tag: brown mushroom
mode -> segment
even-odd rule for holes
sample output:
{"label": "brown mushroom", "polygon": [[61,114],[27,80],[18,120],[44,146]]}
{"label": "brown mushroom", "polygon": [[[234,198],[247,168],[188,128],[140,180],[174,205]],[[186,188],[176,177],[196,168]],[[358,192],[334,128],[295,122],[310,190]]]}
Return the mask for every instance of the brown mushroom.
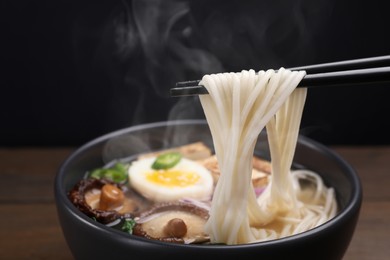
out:
{"label": "brown mushroom", "polygon": [[100,179],[90,178],[81,180],[69,191],[68,196],[72,203],[83,213],[101,223],[105,224],[110,223],[119,218],[123,217],[127,217],[131,218],[140,212],[150,207],[151,203],[134,192],[134,191],[127,189],[121,185],[106,179]]}
{"label": "brown mushroom", "polygon": [[109,211],[93,208],[88,204],[85,198],[85,193],[91,190],[96,189],[100,190],[104,185],[109,184],[114,184],[109,181],[104,179],[99,179],[91,178],[89,179],[84,179],[80,181],[73,188],[68,194],[68,196],[72,203],[82,212],[91,218],[95,218],[98,222],[106,224],[111,222],[121,217],[120,213],[114,210],[109,210]]}
{"label": "brown mushroom", "polygon": [[170,220],[169,220],[167,224],[165,225],[164,230],[165,234],[171,237],[181,238],[185,236],[187,232],[187,226],[183,219],[178,218],[174,218]]}
{"label": "brown mushroom", "polygon": [[116,186],[112,184],[106,184],[101,188],[99,204],[99,209],[106,210],[114,210],[119,207],[123,206],[125,198],[124,194],[122,190]]}
{"label": "brown mushroom", "polygon": [[139,217],[135,218],[136,224],[133,229],[133,234],[151,239],[168,242],[188,244],[195,243],[200,243],[209,241],[209,236],[204,231],[204,226],[209,216],[208,214],[208,210],[191,203],[185,202],[175,202],[171,203],[160,204],[147,211],[142,213]]}

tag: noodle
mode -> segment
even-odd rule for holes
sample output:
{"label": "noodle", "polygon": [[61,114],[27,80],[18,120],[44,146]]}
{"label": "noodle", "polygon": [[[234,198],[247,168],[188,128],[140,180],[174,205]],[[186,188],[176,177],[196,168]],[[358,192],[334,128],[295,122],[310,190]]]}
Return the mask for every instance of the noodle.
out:
{"label": "noodle", "polygon": [[[201,84],[205,86],[210,94],[199,96],[211,132],[216,155],[221,172],[212,200],[210,215],[204,230],[210,235],[211,242],[217,243],[236,244],[249,243],[279,238],[299,233],[319,225],[335,215],[337,208],[333,189],[325,186],[320,178],[316,173],[306,170],[291,170],[294,155],[298,136],[300,123],[306,97],[306,88],[295,89],[305,75],[304,71],[290,71],[282,68],[276,72],[274,70],[260,71],[256,74],[254,70],[244,71],[237,73],[225,73],[206,75],[202,78]],[[258,136],[265,127],[270,149],[272,173],[270,183],[260,196],[256,197],[251,180],[252,166],[251,162]],[[300,185],[303,180],[309,184]]]}

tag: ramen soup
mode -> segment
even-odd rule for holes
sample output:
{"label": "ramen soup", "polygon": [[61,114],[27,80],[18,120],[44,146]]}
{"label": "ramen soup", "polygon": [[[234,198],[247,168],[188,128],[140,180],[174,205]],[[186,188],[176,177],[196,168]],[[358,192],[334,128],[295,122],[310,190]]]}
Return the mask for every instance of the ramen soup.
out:
{"label": "ramen soup", "polygon": [[[190,244],[195,243],[220,243],[229,245],[250,243],[281,238],[300,233],[318,226],[335,216],[338,208],[333,187],[327,187],[317,173],[306,169],[294,168],[292,164],[299,131],[299,127],[306,97],[306,88],[295,88],[305,75],[305,71],[293,72],[282,68],[277,71],[272,70],[255,72],[251,70],[238,73],[226,73],[205,75],[200,83],[205,86],[210,94],[199,97],[212,135],[213,147],[209,147],[201,142],[190,143],[186,145],[139,155],[132,161],[116,161],[97,169],[93,169],[69,191],[69,198],[78,209],[98,222],[133,235],[166,242]],[[270,159],[261,158],[255,155],[254,149],[259,133],[266,130],[270,154]]]}

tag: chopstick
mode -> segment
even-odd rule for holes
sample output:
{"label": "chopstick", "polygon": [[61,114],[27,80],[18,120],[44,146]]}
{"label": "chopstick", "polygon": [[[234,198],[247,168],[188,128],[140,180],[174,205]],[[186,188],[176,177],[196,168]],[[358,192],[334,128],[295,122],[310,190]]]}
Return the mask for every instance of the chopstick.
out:
{"label": "chopstick", "polygon": [[[319,64],[299,67],[290,68],[289,70],[305,70],[307,74],[302,80],[297,87],[306,87],[310,88],[315,87],[323,87],[347,85],[351,85],[390,82],[390,55],[368,58],[351,60],[336,62]],[[204,86],[200,85],[199,86],[200,80],[180,82],[176,83],[176,87],[171,89],[170,93],[172,97],[199,95],[208,94],[207,90]]]}
{"label": "chopstick", "polygon": [[288,68],[291,70],[305,70],[309,74],[320,73],[340,71],[361,69],[374,68],[390,66],[390,54],[385,56],[371,57],[369,58],[357,59],[342,61],[326,63],[298,67]]}

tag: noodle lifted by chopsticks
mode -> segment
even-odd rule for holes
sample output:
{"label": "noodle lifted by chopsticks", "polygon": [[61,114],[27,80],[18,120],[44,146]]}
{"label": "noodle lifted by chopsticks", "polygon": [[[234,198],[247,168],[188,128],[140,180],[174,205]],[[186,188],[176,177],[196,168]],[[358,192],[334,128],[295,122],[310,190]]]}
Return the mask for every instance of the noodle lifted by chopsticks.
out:
{"label": "noodle lifted by chopsticks", "polygon": [[[304,71],[292,71],[281,68],[276,73],[274,70],[260,71],[256,74],[254,70],[244,71],[237,73],[225,73],[205,75],[199,83],[206,87],[209,94],[200,96],[200,100],[212,135],[215,151],[221,172],[213,197],[209,218],[205,228],[213,243],[242,244],[279,238],[299,233],[319,225],[331,218],[336,214],[337,207],[333,189],[325,187],[321,178],[315,173],[307,170],[291,171],[307,89],[296,87],[306,74]],[[260,196],[256,197],[251,181],[252,167],[252,158],[258,136],[265,127],[271,154],[272,173],[270,183]],[[311,185],[301,185],[300,179],[305,180]]]}

